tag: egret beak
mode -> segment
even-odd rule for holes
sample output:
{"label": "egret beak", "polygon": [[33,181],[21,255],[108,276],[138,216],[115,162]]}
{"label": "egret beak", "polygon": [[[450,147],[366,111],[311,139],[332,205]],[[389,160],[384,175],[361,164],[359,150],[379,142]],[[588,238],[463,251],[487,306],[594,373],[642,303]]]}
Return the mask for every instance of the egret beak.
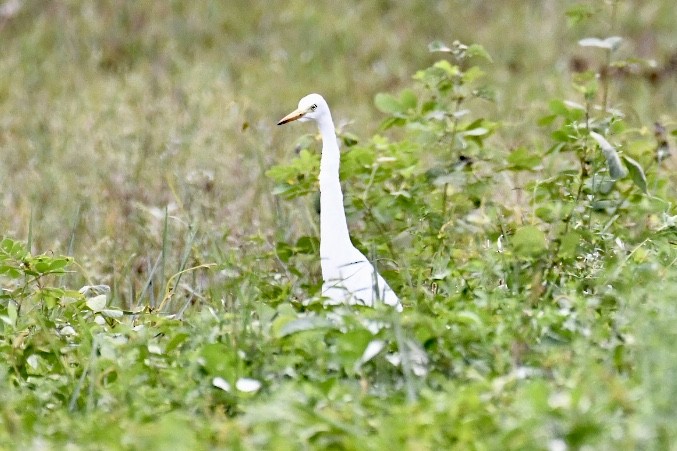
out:
{"label": "egret beak", "polygon": [[305,111],[301,111],[297,109],[287,115],[278,122],[277,125],[282,125],[287,123],[293,121],[297,120],[304,116],[307,113]]}

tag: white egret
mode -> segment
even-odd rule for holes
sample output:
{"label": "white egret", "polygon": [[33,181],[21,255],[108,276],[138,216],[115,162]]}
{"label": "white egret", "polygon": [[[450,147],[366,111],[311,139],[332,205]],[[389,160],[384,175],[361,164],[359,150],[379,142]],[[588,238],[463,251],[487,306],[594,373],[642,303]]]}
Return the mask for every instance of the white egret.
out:
{"label": "white egret", "polygon": [[397,296],[367,258],[353,245],[350,238],[344,209],[342,192],[339,177],[340,153],[334,125],[329,108],[323,97],[318,94],[310,94],[300,100],[297,109],[280,120],[278,126],[295,120],[304,121],[314,120],[319,128],[323,143],[319,176],[320,188],[320,252],[323,281],[322,295],[330,299],[332,303],[362,304],[371,306],[380,301],[402,312],[402,306]]}

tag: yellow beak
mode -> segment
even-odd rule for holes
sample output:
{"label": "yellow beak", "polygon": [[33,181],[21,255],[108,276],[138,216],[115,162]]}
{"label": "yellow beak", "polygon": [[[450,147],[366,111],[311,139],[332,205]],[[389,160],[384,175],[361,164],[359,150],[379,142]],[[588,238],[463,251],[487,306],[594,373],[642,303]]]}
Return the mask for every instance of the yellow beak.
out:
{"label": "yellow beak", "polygon": [[278,122],[277,125],[282,125],[299,119],[305,115],[306,113],[305,111],[301,111],[297,109],[287,115]]}

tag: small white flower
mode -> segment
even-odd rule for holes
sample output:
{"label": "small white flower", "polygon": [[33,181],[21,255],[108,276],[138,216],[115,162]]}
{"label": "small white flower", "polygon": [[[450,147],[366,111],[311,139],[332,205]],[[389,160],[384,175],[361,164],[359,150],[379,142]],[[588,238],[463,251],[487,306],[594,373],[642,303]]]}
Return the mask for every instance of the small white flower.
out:
{"label": "small white flower", "polygon": [[257,380],[249,378],[241,378],[237,380],[236,385],[237,390],[244,392],[254,392],[258,391],[261,387],[261,382]]}
{"label": "small white flower", "polygon": [[223,390],[224,391],[229,392],[231,391],[231,387],[229,383],[224,379],[220,377],[214,377],[212,381],[212,385]]}

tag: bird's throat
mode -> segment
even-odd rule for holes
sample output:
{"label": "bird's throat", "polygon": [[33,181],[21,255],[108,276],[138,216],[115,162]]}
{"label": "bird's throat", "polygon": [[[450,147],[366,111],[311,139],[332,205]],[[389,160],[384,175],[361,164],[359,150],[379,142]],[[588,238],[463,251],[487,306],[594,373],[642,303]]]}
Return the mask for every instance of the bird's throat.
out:
{"label": "bird's throat", "polygon": [[343,196],[339,179],[340,153],[334,128],[333,123],[319,124],[323,142],[323,147],[321,159],[319,180],[321,193],[320,230],[321,237],[320,244],[320,252],[323,264],[323,273],[325,273],[325,262],[329,256],[347,259],[351,258],[349,251],[353,249],[348,230],[343,201]]}

